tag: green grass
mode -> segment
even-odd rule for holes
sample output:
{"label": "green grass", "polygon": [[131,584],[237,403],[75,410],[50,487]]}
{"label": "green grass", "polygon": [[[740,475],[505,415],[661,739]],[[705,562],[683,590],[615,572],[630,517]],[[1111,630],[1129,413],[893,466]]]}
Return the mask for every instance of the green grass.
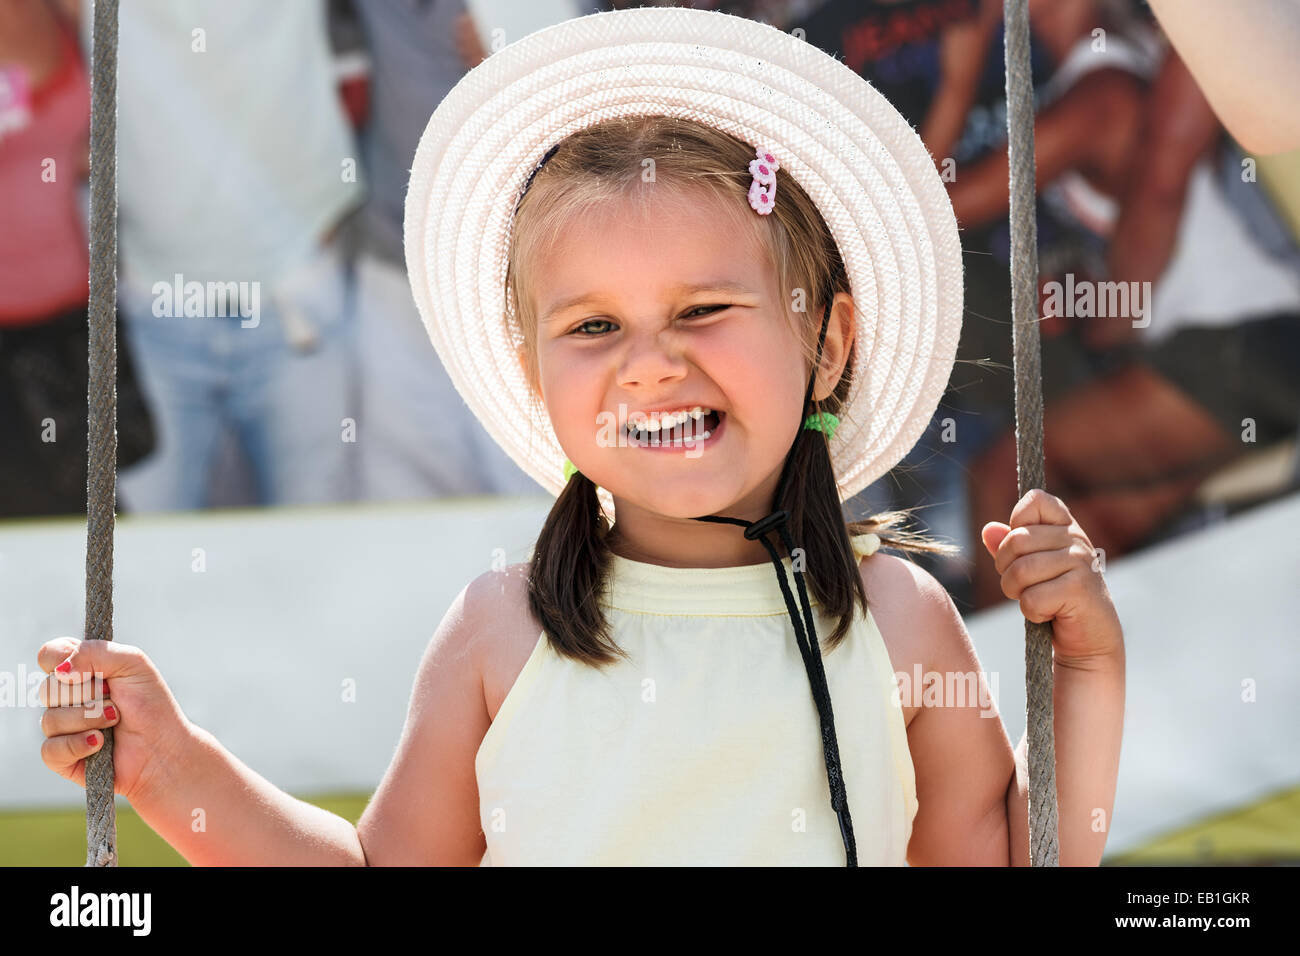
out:
{"label": "green grass", "polygon": [[1166,834],[1122,855],[1107,858],[1106,862],[1121,866],[1196,865],[1228,866],[1247,865],[1300,865],[1300,787],[1293,787],[1275,793],[1253,804],[1208,817],[1194,824]]}
{"label": "green grass", "polygon": [[[1249,807],[1216,816],[1164,836],[1123,855],[1107,855],[1102,864],[1116,866],[1286,864],[1300,864],[1300,787],[1282,791]],[[86,857],[85,812],[83,804],[66,809],[0,812],[0,866],[83,866]],[[117,820],[120,866],[188,866],[187,862],[146,825],[133,810],[119,801]],[[371,795],[367,794],[338,793],[296,796],[356,823]]]}
{"label": "green grass", "polygon": [[[83,866],[86,858],[85,807],[79,805],[67,809],[11,812],[0,813],[0,866]],[[119,801],[117,816],[119,866],[189,866],[187,862],[160,837],[128,806]],[[330,811],[354,823],[358,822],[370,794],[344,794],[296,795],[307,802]]]}

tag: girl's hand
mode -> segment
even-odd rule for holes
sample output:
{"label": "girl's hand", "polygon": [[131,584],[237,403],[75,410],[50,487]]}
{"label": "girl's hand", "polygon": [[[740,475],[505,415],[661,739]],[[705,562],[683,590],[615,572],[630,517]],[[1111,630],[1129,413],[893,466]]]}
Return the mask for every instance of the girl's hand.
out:
{"label": "girl's hand", "polygon": [[41,748],[42,761],[53,771],[85,788],[85,758],[103,748],[105,727],[114,726],[114,791],[130,800],[159,780],[166,780],[170,763],[190,734],[190,725],[151,660],[137,647],[121,643],[60,637],[43,644],[38,653],[38,664],[50,677],[40,686],[41,702],[46,708],[40,722],[46,739]]}
{"label": "girl's hand", "polygon": [[1054,660],[1065,665],[1082,665],[1122,653],[1122,630],[1091,542],[1060,499],[1040,489],[1032,489],[1014,506],[1009,525],[992,521],[982,528],[982,538],[1000,574],[1003,593],[1010,599],[1017,600],[1026,619],[1035,622],[1053,622]]}

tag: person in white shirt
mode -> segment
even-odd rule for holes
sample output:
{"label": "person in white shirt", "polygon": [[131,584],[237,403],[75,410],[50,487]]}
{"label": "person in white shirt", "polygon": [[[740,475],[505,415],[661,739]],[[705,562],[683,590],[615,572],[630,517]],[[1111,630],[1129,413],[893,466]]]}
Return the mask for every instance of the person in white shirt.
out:
{"label": "person in white shirt", "polygon": [[[362,199],[357,153],[334,80],[324,2],[267,3],[262,0],[134,0],[120,6],[118,65],[119,301],[149,401],[160,426],[157,451],[119,476],[122,498],[134,511],[183,510],[207,506],[214,467],[225,433],[233,430],[250,465],[260,502],[270,504],[331,502],[352,498],[355,414],[348,273],[337,236],[340,224]],[[92,18],[89,2],[82,13],[83,36],[88,45]]]}

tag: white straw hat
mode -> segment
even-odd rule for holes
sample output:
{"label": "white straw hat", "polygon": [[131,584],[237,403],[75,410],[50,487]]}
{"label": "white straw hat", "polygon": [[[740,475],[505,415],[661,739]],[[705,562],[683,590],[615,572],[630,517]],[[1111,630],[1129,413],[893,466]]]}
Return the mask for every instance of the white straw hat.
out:
{"label": "white straw hat", "polygon": [[[963,275],[957,225],[946,191],[920,137],[884,97],[847,66],[806,42],[766,24],[722,13],[684,8],[638,8],[587,15],[538,31],[492,54],[463,77],[436,108],[417,147],[405,207],[405,255],[414,298],[437,353],[469,407],[510,457],[553,495],[565,489],[564,453],[517,360],[520,345],[506,320],[506,265],[516,199],[547,150],[572,132],[620,115],[659,114],[697,120],[776,153],[781,176],[792,176],[815,202],[839,247],[856,306],[857,338],[853,383],[829,446],[842,500],[852,496],[897,465],[924,432],[944,392],[956,354],[962,315]],[[601,487],[602,506],[612,516],[613,498]]]}

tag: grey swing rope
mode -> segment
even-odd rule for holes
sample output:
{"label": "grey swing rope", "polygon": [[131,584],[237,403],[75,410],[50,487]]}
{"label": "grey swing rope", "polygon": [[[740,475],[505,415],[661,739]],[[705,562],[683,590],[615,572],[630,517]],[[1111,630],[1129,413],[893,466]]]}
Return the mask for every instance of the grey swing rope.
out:
{"label": "grey swing rope", "polygon": [[[116,132],[118,0],[94,0],[92,52],[92,103],[90,149],[91,230],[90,239],[86,612],[86,639],[112,640],[113,612],[112,585],[116,487]],[[1037,324],[1037,275],[1033,111],[1027,0],[1004,0],[1005,46],[1010,172],[1011,250],[1016,432],[1019,494],[1043,485],[1042,413],[1039,330]],[[1057,812],[1053,718],[1051,625],[1026,621],[1026,666],[1031,866],[1058,866]],[[104,728],[104,746],[86,760],[87,866],[117,866],[113,760],[113,728]]]}
{"label": "grey swing rope", "polygon": [[[1038,292],[1035,198],[1034,112],[1027,0],[1004,0],[1004,33],[1009,165],[1013,362],[1014,372],[1018,497],[1044,485],[1043,424],[1039,329],[1037,324]],[[1030,866],[1059,866],[1058,813],[1055,773],[1052,624],[1025,621],[1027,752],[1029,783]]]}
{"label": "grey swing rope", "polygon": [[[118,0],[95,0],[93,5],[92,94],[90,145],[90,225],[87,517],[85,639],[113,640],[113,572],[117,454],[116,355],[116,137]],[[104,743],[85,763],[87,866],[117,866],[114,790],[114,728],[103,728]]]}

